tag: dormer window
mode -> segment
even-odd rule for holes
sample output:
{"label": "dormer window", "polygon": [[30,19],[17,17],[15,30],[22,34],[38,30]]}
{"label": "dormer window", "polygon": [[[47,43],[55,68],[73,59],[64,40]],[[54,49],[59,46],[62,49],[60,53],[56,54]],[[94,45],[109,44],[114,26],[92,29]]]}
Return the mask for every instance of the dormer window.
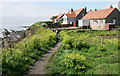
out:
{"label": "dormer window", "polygon": [[84,17],[84,14],[82,14],[82,17]]}
{"label": "dormer window", "polygon": [[67,21],[67,18],[63,18],[64,21]]}
{"label": "dormer window", "polygon": [[97,20],[93,20],[94,23],[98,23],[98,21]]}

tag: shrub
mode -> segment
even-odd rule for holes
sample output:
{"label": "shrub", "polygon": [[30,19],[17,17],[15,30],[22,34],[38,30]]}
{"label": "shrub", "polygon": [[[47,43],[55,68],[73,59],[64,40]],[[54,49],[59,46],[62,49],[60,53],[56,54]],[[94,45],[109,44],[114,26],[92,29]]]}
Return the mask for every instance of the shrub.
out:
{"label": "shrub", "polygon": [[99,44],[98,46],[98,50],[102,51],[106,51],[105,45],[103,44]]}
{"label": "shrub", "polygon": [[68,68],[69,69],[75,69],[75,71],[84,71],[87,67],[86,63],[86,59],[83,55],[72,53],[70,54],[66,54],[64,55],[65,59],[60,62],[61,65]]}

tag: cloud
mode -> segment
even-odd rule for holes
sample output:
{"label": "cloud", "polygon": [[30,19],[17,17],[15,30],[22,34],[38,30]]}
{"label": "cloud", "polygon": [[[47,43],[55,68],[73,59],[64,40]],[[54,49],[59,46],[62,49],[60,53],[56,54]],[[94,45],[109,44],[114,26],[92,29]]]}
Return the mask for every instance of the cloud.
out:
{"label": "cloud", "polygon": [[102,7],[101,8],[105,9],[110,7],[111,4],[113,7],[114,8],[118,8],[118,1],[116,2],[110,2],[110,3],[105,5]]}
{"label": "cloud", "polygon": [[5,17],[8,16],[6,17],[12,16],[16,16],[14,17],[18,16],[22,17],[20,16],[25,17],[39,17],[43,16],[46,17],[47,15],[47,17],[53,14],[55,14],[59,12],[64,11],[63,9],[53,8],[47,5],[44,5],[40,4],[40,5],[32,3],[28,3],[24,2],[25,3],[18,3],[20,2],[16,3],[12,2],[14,3],[4,3],[2,8],[3,10],[2,9],[3,15],[1,16]]}
{"label": "cloud", "polygon": [[60,13],[62,13],[66,12],[65,8],[55,8],[49,5],[50,4],[43,3],[45,4],[38,2],[40,3],[32,2],[3,2],[2,5],[2,28],[8,27],[11,28],[14,26],[15,27],[25,25],[30,25],[38,21],[44,21],[49,20],[51,16],[56,15]]}
{"label": "cloud", "polygon": [[0,30],[2,27],[2,11],[1,2],[0,5]]}

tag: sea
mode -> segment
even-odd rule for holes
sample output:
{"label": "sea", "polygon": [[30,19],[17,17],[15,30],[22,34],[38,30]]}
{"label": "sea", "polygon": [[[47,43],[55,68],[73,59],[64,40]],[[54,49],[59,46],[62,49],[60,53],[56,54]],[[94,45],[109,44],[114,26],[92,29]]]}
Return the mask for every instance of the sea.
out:
{"label": "sea", "polygon": [[10,30],[19,31],[24,31],[25,30],[30,26],[32,25],[11,25],[7,26],[3,25],[5,26],[0,26],[0,38],[3,38],[3,33],[4,29],[6,29],[10,32],[12,31]]}

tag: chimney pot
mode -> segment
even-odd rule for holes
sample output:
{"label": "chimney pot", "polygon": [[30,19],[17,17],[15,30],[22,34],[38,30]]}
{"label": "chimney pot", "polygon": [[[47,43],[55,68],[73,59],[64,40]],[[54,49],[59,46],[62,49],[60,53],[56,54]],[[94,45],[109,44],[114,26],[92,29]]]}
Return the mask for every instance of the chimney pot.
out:
{"label": "chimney pot", "polygon": [[71,7],[71,12],[73,12],[73,9]]}
{"label": "chimney pot", "polygon": [[84,7],[86,13],[87,9],[85,6],[85,9]]}
{"label": "chimney pot", "polygon": [[89,10],[92,11],[92,9]]}
{"label": "chimney pot", "polygon": [[113,8],[112,4],[111,6],[110,4],[110,8]]}

